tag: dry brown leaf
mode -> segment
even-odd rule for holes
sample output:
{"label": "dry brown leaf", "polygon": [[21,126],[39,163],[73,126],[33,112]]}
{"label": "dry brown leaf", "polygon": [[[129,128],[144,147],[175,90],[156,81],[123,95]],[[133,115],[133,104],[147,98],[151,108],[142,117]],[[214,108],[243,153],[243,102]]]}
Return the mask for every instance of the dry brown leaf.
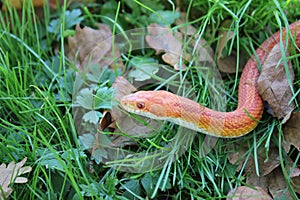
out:
{"label": "dry brown leaf", "polygon": [[[228,30],[224,31],[220,31],[220,34],[219,32],[220,38],[218,47],[217,58],[217,63],[219,70],[225,73],[235,73],[236,71],[237,57],[237,53],[234,51],[233,50],[231,55],[229,55],[223,56],[223,51],[228,43],[232,38],[235,32]],[[246,63],[246,55],[243,51],[239,56],[239,66],[238,71],[241,72]],[[222,25],[222,27],[227,28],[225,29],[229,28],[229,24],[232,22],[229,20],[225,20]]]}
{"label": "dry brown leaf", "polygon": [[109,131],[113,132],[115,128],[115,127],[110,126],[113,124],[112,115],[111,117],[111,112],[106,110],[106,111],[103,112],[103,115],[99,122],[99,124],[98,129],[102,131],[103,131],[107,128],[110,128],[108,129],[112,128],[113,129]]}
{"label": "dry brown leaf", "polygon": [[[229,73],[231,74],[236,72],[237,54],[234,52],[232,52],[232,54],[223,58],[221,56],[218,60],[217,58],[217,64],[220,71],[225,73]],[[242,72],[243,69],[246,63],[246,57],[242,55],[245,55],[246,54],[240,54],[240,56],[238,72]]]}
{"label": "dry brown leaf", "polygon": [[[76,66],[80,71],[84,71],[88,66],[90,64],[99,64],[100,67],[109,66],[113,69],[113,64],[114,58],[112,50],[112,33],[108,25],[98,23],[98,30],[87,27],[81,28],[80,27],[79,23],[76,27],[76,36],[68,38],[69,50],[68,57],[72,60],[76,61]],[[115,58],[120,58],[120,53],[116,47],[114,47],[115,53]],[[117,67],[123,68],[124,66],[121,61],[117,61]]]}
{"label": "dry brown leaf", "polygon": [[[247,184],[253,185],[255,186],[259,186],[263,188],[267,191],[269,191],[273,198],[280,197],[284,197],[287,199],[291,199],[290,193],[287,189],[286,181],[282,172],[282,168],[278,166],[270,173],[266,175],[262,176],[258,176],[254,173],[250,173],[246,180]],[[291,177],[292,184],[294,191],[295,191],[299,192],[300,186],[298,185],[297,184],[300,179],[299,180],[300,169],[296,167],[296,168],[291,169],[290,165],[293,165],[293,161],[290,161],[286,166],[286,170],[287,174],[290,174],[290,170],[293,170],[290,177]]]}
{"label": "dry brown leaf", "polygon": [[300,170],[298,167],[296,170],[295,168],[293,175],[292,173],[291,179],[293,187],[293,188],[295,191],[296,192],[299,194],[300,194]]}
{"label": "dry brown leaf", "polygon": [[[285,180],[281,170],[279,153],[277,148],[275,145],[270,147],[268,154],[268,159],[266,156],[265,148],[259,148],[257,153],[258,157],[259,176],[256,175],[255,164],[252,156],[248,161],[244,169],[247,176],[246,183],[252,186],[258,186],[271,193],[273,198],[281,196],[281,195],[290,198],[290,194],[289,194]],[[237,151],[231,150],[229,158],[229,162],[233,164],[238,164],[238,171],[240,170],[247,156],[248,146],[239,145],[240,149]],[[300,172],[299,168],[295,168],[291,174],[291,178],[295,191],[299,191],[300,189],[298,183],[300,183],[300,179],[299,176]],[[290,161],[287,166],[287,171],[288,175],[290,170],[288,166],[291,166],[294,162]]]}
{"label": "dry brown leaf", "polygon": [[213,49],[209,46],[207,45],[207,41],[202,38],[199,41],[199,42],[197,45],[194,41],[193,43],[195,47],[196,45],[198,56],[199,54],[198,58],[200,62],[205,62],[210,63],[210,66],[215,66],[213,58],[214,57],[214,53]]}
{"label": "dry brown leaf", "polygon": [[190,36],[194,36],[195,38],[199,36],[196,34],[197,30],[196,28],[189,24],[187,24],[186,17],[186,13],[182,12],[180,14],[180,17],[175,20],[175,24],[180,26],[179,29],[179,31],[185,35]]}
{"label": "dry brown leaf", "polygon": [[287,189],[286,181],[285,181],[281,168],[276,168],[272,173],[265,177],[267,181],[268,185],[268,187],[270,194],[274,197],[272,198],[281,197],[286,197],[286,199],[292,199]]}
{"label": "dry brown leaf", "polygon": [[300,123],[299,125],[300,119],[300,112],[296,112],[298,113],[293,113],[291,117],[286,123],[283,128],[284,138],[282,144],[286,152],[288,153],[290,150],[291,145],[294,145],[300,152]]}
{"label": "dry brown leaf", "polygon": [[[174,68],[178,70],[179,68],[180,63],[180,59],[182,52],[182,46],[181,42],[182,38],[182,35],[178,33],[174,35],[170,29],[166,27],[163,27],[157,24],[150,24],[147,29],[148,29],[148,33],[146,37],[146,41],[150,47],[156,50],[156,54],[158,54],[164,52],[164,54],[162,58],[165,62],[173,66],[174,66]],[[182,62],[182,69],[183,69],[187,68],[186,67]]]}
{"label": "dry brown leaf", "polygon": [[300,193],[300,176],[292,178],[291,178],[293,185],[293,187],[296,193],[297,192],[299,195]]}
{"label": "dry brown leaf", "polygon": [[250,200],[270,200],[272,199],[267,192],[263,190],[263,189],[257,186],[256,185],[255,189],[245,186],[241,186],[236,189],[236,190],[234,189],[230,190],[227,196],[228,196],[227,200],[241,200],[245,199]]}
{"label": "dry brown leaf", "polygon": [[[191,41],[190,44],[192,45],[191,47],[193,50],[196,46],[197,54],[197,58],[199,62],[204,63],[209,63],[209,67],[210,66],[214,65],[214,59],[213,61],[214,53],[214,52],[211,46],[207,45],[207,41],[206,40],[202,38],[197,38],[200,36],[197,34],[197,29],[191,25],[186,23],[186,13],[181,12],[180,17],[179,19],[176,19],[175,24],[179,26],[179,31],[184,35],[189,36],[187,37],[191,36],[194,38],[189,38],[187,39]],[[190,60],[191,55],[185,54],[185,58],[186,60]],[[186,42],[185,45],[187,44]]]}
{"label": "dry brown leaf", "polygon": [[[114,97],[117,102],[119,102],[120,101],[122,97],[126,95],[137,91],[137,89],[131,84],[125,78],[121,76],[120,76],[116,78],[113,84],[113,88],[115,89],[115,95]],[[115,108],[111,110],[112,118],[116,119],[116,118],[121,120],[124,116],[125,115],[124,111],[118,108]]]}
{"label": "dry brown leaf", "polygon": [[[263,147],[259,148],[257,153],[258,157],[258,163],[260,171],[260,174],[264,176],[272,172],[276,167],[280,165],[280,162],[277,147],[273,146],[271,146],[268,153],[268,159],[266,156],[266,149]],[[229,155],[229,162],[232,164],[236,164],[238,165],[237,170],[239,172],[247,156],[243,155],[250,149],[247,145],[239,145],[240,148],[237,150],[232,149]],[[256,173],[255,168],[255,164],[252,156],[245,167],[245,171],[248,173]]]}
{"label": "dry brown leaf", "polygon": [[234,146],[230,146],[229,149],[230,152],[228,158],[229,163],[234,164],[232,165],[237,165],[237,167],[236,171],[239,172],[241,169],[244,162],[246,158],[244,155],[248,148],[249,147],[243,145],[243,144],[238,146],[240,147],[237,149],[236,150]]}
{"label": "dry brown leaf", "polygon": [[[289,115],[295,106],[293,101],[290,105],[289,103],[293,95],[289,84],[287,78],[286,72],[284,66],[282,62],[278,65],[278,63],[282,57],[280,48],[280,44],[276,44],[273,48],[264,63],[262,69],[262,71],[258,80],[258,89],[260,94],[263,99],[269,103],[274,113],[270,113],[279,119]],[[290,61],[288,61],[289,74],[293,83],[294,77],[294,72]]]}
{"label": "dry brown leaf", "polygon": [[[25,183],[28,181],[27,178],[23,177],[17,177],[19,176],[26,173],[28,173],[33,169],[29,166],[27,166],[23,167],[27,159],[28,158],[24,158],[23,160],[18,163],[10,162],[7,166],[4,163],[0,165],[0,188],[1,186],[0,193],[0,199],[6,199],[12,193],[13,189],[9,187],[10,184],[15,183]],[[2,193],[2,189],[3,191],[5,193]]]}

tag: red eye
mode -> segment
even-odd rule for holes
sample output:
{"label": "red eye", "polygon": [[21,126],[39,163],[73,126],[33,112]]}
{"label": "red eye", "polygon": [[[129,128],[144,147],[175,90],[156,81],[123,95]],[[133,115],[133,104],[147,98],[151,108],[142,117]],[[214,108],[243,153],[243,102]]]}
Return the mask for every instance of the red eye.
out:
{"label": "red eye", "polygon": [[145,103],[143,102],[138,102],[137,104],[137,108],[142,109],[145,107]]}

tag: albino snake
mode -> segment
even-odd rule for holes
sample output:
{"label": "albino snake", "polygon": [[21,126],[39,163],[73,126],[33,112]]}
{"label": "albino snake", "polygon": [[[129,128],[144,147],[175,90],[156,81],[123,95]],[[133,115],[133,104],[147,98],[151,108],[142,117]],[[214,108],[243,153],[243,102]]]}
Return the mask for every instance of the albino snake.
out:
{"label": "albino snake", "polygon": [[[240,79],[238,94],[238,106],[236,110],[231,112],[220,112],[205,107],[189,99],[164,91],[141,91],[124,96],[121,100],[122,107],[129,112],[155,119],[170,121],[193,130],[214,136],[221,137],[240,137],[252,131],[258,124],[263,112],[263,102],[258,92],[257,86],[257,82],[259,75],[259,71],[257,67],[258,63],[254,56],[247,62]],[[264,42],[256,51],[257,58],[259,58],[261,66],[263,64],[269,53],[272,49],[280,40],[280,32],[277,32]],[[300,20],[292,24],[291,24],[289,28],[293,37],[295,37],[297,46],[300,46],[300,31],[296,31],[300,29]],[[286,30],[282,29],[282,34],[283,40],[286,36]]]}

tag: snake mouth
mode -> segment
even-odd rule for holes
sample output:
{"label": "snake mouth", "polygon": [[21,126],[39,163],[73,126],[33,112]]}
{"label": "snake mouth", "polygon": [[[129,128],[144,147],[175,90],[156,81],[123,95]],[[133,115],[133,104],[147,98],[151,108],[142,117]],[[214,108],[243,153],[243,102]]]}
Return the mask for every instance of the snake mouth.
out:
{"label": "snake mouth", "polygon": [[121,107],[127,111],[130,111],[128,110],[129,106],[129,103],[127,99],[123,99],[123,97],[120,102]]}
{"label": "snake mouth", "polygon": [[121,98],[120,103],[123,108],[124,109],[129,112],[136,112],[136,105],[135,101],[136,103],[135,99],[137,98],[134,98],[133,94],[128,94],[130,95],[126,95]]}

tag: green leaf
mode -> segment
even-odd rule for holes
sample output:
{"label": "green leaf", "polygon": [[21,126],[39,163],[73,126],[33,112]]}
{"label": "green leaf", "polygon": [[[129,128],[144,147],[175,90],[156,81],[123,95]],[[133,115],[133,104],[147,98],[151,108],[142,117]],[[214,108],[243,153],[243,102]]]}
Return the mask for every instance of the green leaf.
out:
{"label": "green leaf", "polygon": [[[104,16],[109,17],[107,18],[113,19],[115,18],[115,14],[117,9],[117,2],[115,1],[109,1],[105,3],[104,3],[101,10],[101,15]],[[104,18],[102,19],[103,23],[107,24],[111,24],[112,23],[108,20]]]}
{"label": "green leaf", "polygon": [[100,189],[98,184],[96,183],[92,183],[88,185],[83,184],[79,184],[80,188],[82,189],[81,194],[84,196],[88,197],[95,196],[99,194],[99,189]]}
{"label": "green leaf", "polygon": [[76,99],[76,103],[77,103],[81,106],[86,109],[90,109],[91,110],[95,108],[93,108],[94,102],[93,104],[94,100],[94,97],[93,90],[88,88],[82,88],[84,89],[80,90],[79,94]]}
{"label": "green leaf", "polygon": [[154,187],[151,175],[148,172],[147,175],[146,173],[142,179],[141,178],[141,183],[146,192],[148,196],[151,196],[154,190]]}
{"label": "green leaf", "polygon": [[90,149],[92,148],[95,142],[95,138],[94,134],[84,134],[80,136],[79,135],[79,139],[81,143],[83,146],[83,150]]}
{"label": "green leaf", "polygon": [[99,88],[95,95],[93,89],[85,88],[80,91],[79,94],[76,99],[76,103],[77,103],[81,106],[86,109],[92,110],[103,109],[111,109],[112,107],[112,98],[114,90],[113,91],[113,88],[102,87],[104,88]]}
{"label": "green leaf", "polygon": [[117,75],[118,76],[122,75],[122,73],[123,73],[120,68],[116,71],[112,70],[107,66],[106,66],[102,68],[102,73],[100,79],[100,83],[104,82],[108,82],[110,86],[111,85],[112,85]]}
{"label": "green leaf", "polygon": [[95,64],[91,64],[87,67],[89,68],[89,73],[87,75],[87,79],[93,82],[98,83],[99,83],[102,72],[101,73],[101,68],[99,64],[93,63]]}
{"label": "green leaf", "polygon": [[94,109],[111,109],[112,107],[112,102],[113,92],[114,92],[113,88],[112,88],[102,87],[104,88],[99,88],[96,93],[94,103]]}
{"label": "green leaf", "polygon": [[75,36],[76,32],[77,31],[73,30],[67,29],[69,30],[65,30],[63,36],[65,38],[71,36]]}
{"label": "green leaf", "polygon": [[84,17],[79,17],[83,14],[82,13],[80,9],[74,9],[70,11],[67,10],[65,13],[65,20],[66,18],[65,28],[68,29],[84,20]]}
{"label": "green leaf", "polygon": [[134,58],[130,60],[130,64],[131,64],[136,67],[136,68],[137,69],[130,71],[129,75],[128,73],[129,77],[133,78],[137,81],[144,81],[151,78],[154,74],[156,74],[159,70],[160,65],[156,63],[158,61],[152,58],[134,57]]}
{"label": "green leaf", "polygon": [[151,9],[156,10],[163,10],[164,8],[164,4],[160,1],[162,0],[142,0],[144,1],[139,1],[143,3],[143,6],[139,6],[139,7],[143,13],[149,13],[149,10],[145,7],[151,7]]}
{"label": "green leaf", "polygon": [[[103,134],[99,134],[99,146],[93,153],[93,159],[95,159],[96,163],[99,164],[102,160],[104,158],[108,158],[108,155],[106,149],[107,148],[111,147],[112,142],[109,140],[107,136]],[[86,134],[79,136],[79,139],[82,145],[84,150],[93,148],[95,144],[95,139],[96,139],[94,134],[88,133],[90,134]]]}
{"label": "green leaf", "polygon": [[[146,173],[142,179],[141,178],[141,183],[146,192],[148,196],[151,196],[153,193],[159,179],[159,174],[157,173],[155,173],[151,175],[150,173]],[[163,182],[162,181],[159,187],[160,189],[170,189],[172,187],[169,179],[168,178],[165,188],[162,188],[163,184]]]}
{"label": "green leaf", "polygon": [[62,90],[63,88],[63,91],[69,93],[67,94],[72,94],[73,90],[74,81],[75,77],[74,71],[72,70],[67,70],[65,76],[60,78],[59,81],[60,84],[59,85]]}
{"label": "green leaf", "polygon": [[119,181],[115,176],[111,175],[109,177],[108,175],[105,181],[105,185],[107,188],[107,194],[111,196],[115,195],[116,193],[116,186],[118,185]]}
{"label": "green leaf", "polygon": [[99,146],[93,153],[93,157],[98,165],[102,160],[104,158],[108,159],[108,155],[106,149],[107,148],[111,147],[112,142],[109,140],[107,136],[103,134],[99,134]]}
{"label": "green leaf", "polygon": [[[117,1],[106,1],[108,2],[104,3],[101,9],[101,16],[105,16],[106,17],[102,17],[101,20],[103,23],[109,25],[111,29],[113,29],[115,16],[117,11],[117,7],[118,7]],[[126,20],[124,20],[122,13],[119,13],[118,18],[116,24],[120,25],[120,27],[128,27]],[[120,29],[116,29],[117,34],[119,30]],[[108,18],[110,19],[107,19]]]}
{"label": "green leaf", "polygon": [[95,83],[109,83],[109,85],[112,85],[117,75],[121,75],[121,71],[119,70],[116,74],[116,72],[112,70],[107,66],[102,67],[98,64],[90,64],[89,67],[89,72],[87,75],[87,79]]}
{"label": "green leaf", "polygon": [[41,158],[41,161],[40,159],[39,164],[46,167],[46,168],[53,169],[58,169],[56,170],[64,171],[64,169],[61,163],[62,162],[65,163],[65,161],[61,160],[61,162],[56,159],[56,157],[55,159],[53,153],[51,153],[51,154]]}
{"label": "green leaf", "polygon": [[93,153],[93,158],[94,158],[96,163],[99,164],[102,162],[103,158],[106,158],[107,160],[108,156],[107,151],[102,148],[97,148]]}
{"label": "green leaf", "polygon": [[[51,20],[47,28],[48,32],[55,34],[56,35],[57,35],[56,41],[57,39],[58,41],[61,36],[61,27],[65,28],[64,29],[64,31],[79,23],[85,19],[82,17],[80,17],[81,15],[82,14],[80,9],[75,9],[71,11],[68,11],[70,10],[65,11],[65,17],[64,15],[65,21],[65,26],[61,26],[63,20],[63,16],[60,16],[60,18]],[[69,35],[68,33],[67,35]]]}
{"label": "green leaf", "polygon": [[[140,196],[141,192],[141,187],[138,180],[131,180],[129,181],[128,181],[123,185],[119,188],[121,189],[125,189],[126,190],[123,194],[123,196],[127,197],[129,199],[135,199],[135,196]],[[135,195],[131,194],[134,193]]]}
{"label": "green leaf", "polygon": [[65,159],[66,160],[70,159],[71,160],[76,160],[76,159],[78,160],[79,158],[83,158],[87,157],[85,153],[84,152],[84,151],[74,148],[72,149],[70,149],[66,151],[63,153],[62,153],[61,157]]}
{"label": "green leaf", "polygon": [[89,122],[95,124],[97,124],[99,120],[100,117],[102,117],[102,113],[101,113],[97,111],[94,110],[90,111],[84,114],[83,119],[85,122]]}
{"label": "green leaf", "polygon": [[[156,13],[152,13],[149,18],[149,21],[155,23],[162,25],[170,25],[174,23],[174,21],[180,17],[180,13],[178,12],[169,11],[165,11],[159,10],[161,11],[156,11]],[[164,20],[164,21],[158,16],[159,14]]]}

